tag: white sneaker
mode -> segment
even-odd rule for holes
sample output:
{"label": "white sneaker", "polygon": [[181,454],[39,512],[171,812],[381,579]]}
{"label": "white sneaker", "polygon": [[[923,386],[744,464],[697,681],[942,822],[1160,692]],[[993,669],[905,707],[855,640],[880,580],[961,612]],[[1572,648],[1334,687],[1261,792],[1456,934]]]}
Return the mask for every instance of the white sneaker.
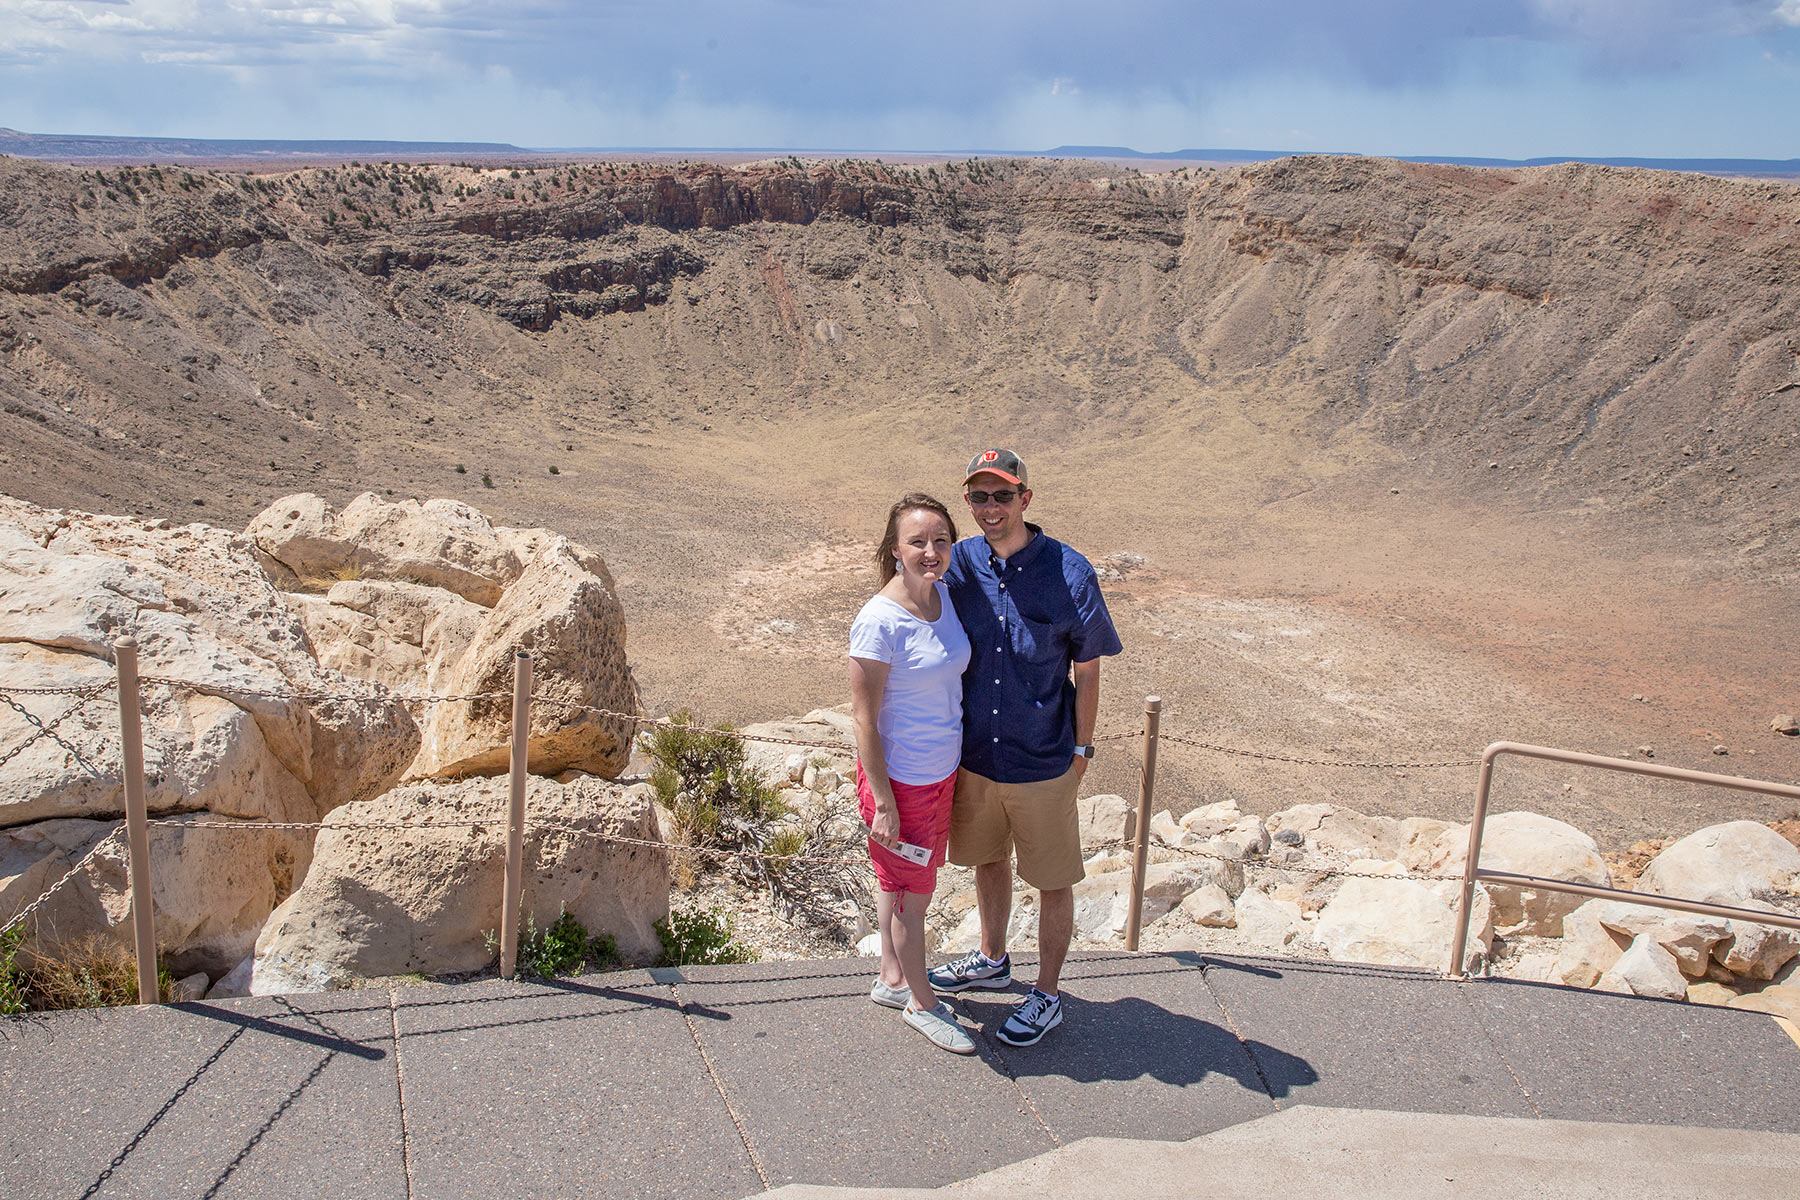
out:
{"label": "white sneaker", "polygon": [[904,985],[892,988],[877,976],[870,990],[869,998],[877,1004],[896,1009],[905,1009],[910,1002],[911,998],[910,988]]}
{"label": "white sneaker", "polygon": [[923,1034],[940,1048],[953,1053],[964,1055],[974,1054],[976,1050],[974,1042],[960,1026],[946,1003],[940,1001],[934,1008],[926,1010],[907,1007],[904,1011],[904,1021]]}

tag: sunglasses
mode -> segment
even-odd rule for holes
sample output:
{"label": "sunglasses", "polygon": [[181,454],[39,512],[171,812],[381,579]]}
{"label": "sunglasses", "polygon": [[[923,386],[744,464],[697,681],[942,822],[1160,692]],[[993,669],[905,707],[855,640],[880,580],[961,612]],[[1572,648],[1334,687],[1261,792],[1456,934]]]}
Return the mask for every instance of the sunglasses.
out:
{"label": "sunglasses", "polygon": [[1020,492],[1009,489],[990,492],[975,490],[970,490],[965,493],[967,500],[974,505],[986,504],[990,499],[994,502],[1003,505],[1009,505],[1017,498]]}

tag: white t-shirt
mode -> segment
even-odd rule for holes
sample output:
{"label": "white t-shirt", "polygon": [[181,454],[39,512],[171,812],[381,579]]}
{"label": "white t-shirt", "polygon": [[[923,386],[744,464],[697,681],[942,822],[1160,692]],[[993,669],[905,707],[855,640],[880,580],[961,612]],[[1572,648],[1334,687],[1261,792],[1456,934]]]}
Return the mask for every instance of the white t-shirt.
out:
{"label": "white t-shirt", "polygon": [[962,675],[971,658],[971,646],[944,583],[934,585],[942,607],[938,621],[926,622],[884,595],[873,596],[860,610],[851,627],[849,656],[886,663],[890,666],[877,723],[890,778],[908,784],[932,784],[953,775],[961,759],[962,725]]}

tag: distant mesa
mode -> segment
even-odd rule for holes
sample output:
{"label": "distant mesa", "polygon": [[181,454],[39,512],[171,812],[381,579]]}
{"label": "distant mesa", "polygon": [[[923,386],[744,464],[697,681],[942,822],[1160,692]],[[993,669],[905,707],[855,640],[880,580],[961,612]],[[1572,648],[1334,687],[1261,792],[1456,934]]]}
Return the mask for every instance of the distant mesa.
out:
{"label": "distant mesa", "polygon": [[[838,158],[887,153],[914,156],[1046,158],[1200,164],[1205,163],[1250,164],[1303,154],[1358,156],[1355,150],[1325,151],[1213,148],[1143,151],[1123,146],[1061,145],[1045,150],[994,149],[939,151],[925,149],[901,152],[848,149],[757,147],[522,147],[508,143],[345,140],[220,139],[27,133],[0,127],[0,154],[62,162],[236,161],[261,160],[272,162],[372,160],[411,161],[452,159],[523,160],[547,156],[618,156],[626,153],[657,159],[684,154],[731,161],[746,153]],[[1403,162],[1511,168],[1575,163],[1691,172],[1723,176],[1800,177],[1800,159],[1598,157],[1571,155],[1516,159],[1447,155],[1389,156]]]}

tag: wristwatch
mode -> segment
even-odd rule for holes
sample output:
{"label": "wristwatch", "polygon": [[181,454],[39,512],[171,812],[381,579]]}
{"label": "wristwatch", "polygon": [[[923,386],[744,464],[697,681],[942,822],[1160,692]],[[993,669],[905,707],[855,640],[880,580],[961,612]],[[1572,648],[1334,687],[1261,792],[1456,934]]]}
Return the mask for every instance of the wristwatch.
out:
{"label": "wristwatch", "polygon": [[1073,755],[1079,757],[1091,760],[1095,755],[1095,746],[1091,744],[1085,745],[1076,745],[1073,749]]}

